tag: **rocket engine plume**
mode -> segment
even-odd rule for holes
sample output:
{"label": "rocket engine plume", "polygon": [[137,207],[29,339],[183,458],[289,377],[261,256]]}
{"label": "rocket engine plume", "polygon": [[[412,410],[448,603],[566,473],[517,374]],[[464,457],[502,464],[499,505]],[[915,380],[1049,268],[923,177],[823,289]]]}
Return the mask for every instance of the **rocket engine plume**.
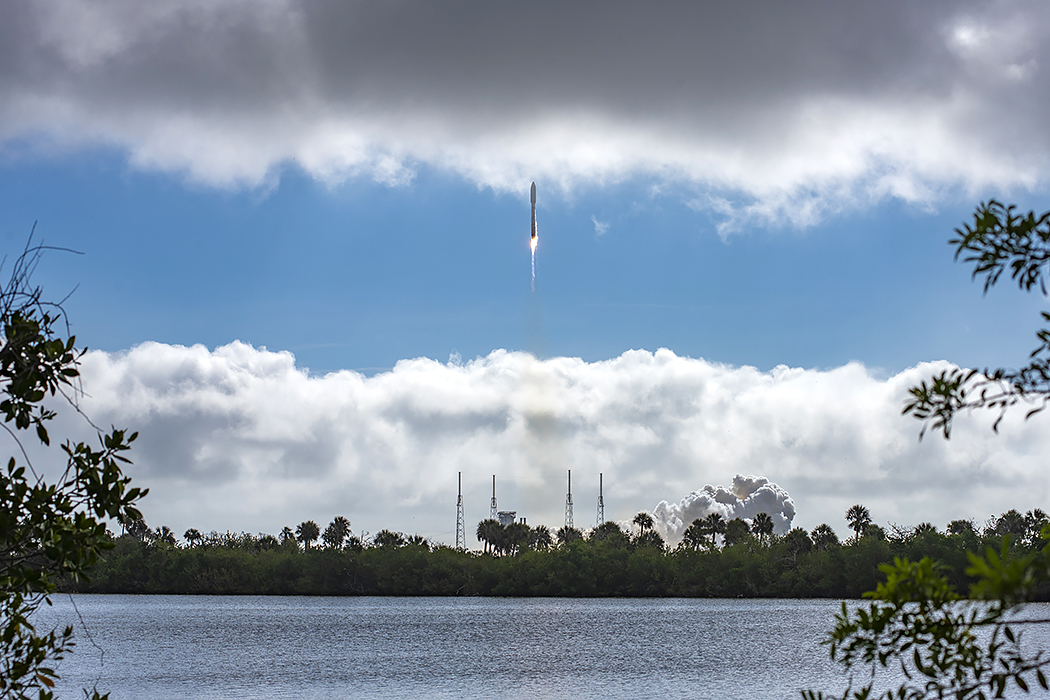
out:
{"label": "rocket engine plume", "polygon": [[536,218],[536,185],[534,181],[531,185],[530,200],[531,198],[531,239],[530,243],[531,251],[532,283],[532,291],[535,292],[535,253],[537,248],[538,242]]}
{"label": "rocket engine plume", "polygon": [[731,487],[705,485],[702,489],[692,492],[678,503],[663,501],[657,505],[653,512],[657,530],[669,544],[675,544],[681,540],[685,531],[694,520],[717,512],[726,520],[737,518],[751,520],[759,512],[767,513],[774,520],[774,534],[783,534],[789,531],[796,512],[794,503],[787,491],[764,477],[736,474]]}

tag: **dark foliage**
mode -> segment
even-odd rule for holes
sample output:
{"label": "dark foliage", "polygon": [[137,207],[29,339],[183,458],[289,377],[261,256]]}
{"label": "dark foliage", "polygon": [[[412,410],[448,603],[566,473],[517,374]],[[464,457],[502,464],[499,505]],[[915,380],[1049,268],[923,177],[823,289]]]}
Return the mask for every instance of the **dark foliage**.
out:
{"label": "dark foliage", "polygon": [[[613,522],[603,525],[586,538],[572,538],[555,545],[547,528],[531,528],[514,542],[501,541],[486,554],[430,545],[424,538],[383,530],[367,545],[351,535],[342,547],[302,549],[289,539],[283,546],[271,535],[212,533],[175,548],[158,539],[138,539],[128,534],[115,539],[116,548],[104,555],[87,582],[67,580],[66,589],[90,592],[196,594],[437,595],[715,597],[790,597],[857,598],[886,579],[879,567],[899,556],[913,560],[929,557],[941,564],[952,584],[964,590],[969,584],[967,551],[1001,547],[1002,537],[995,526],[1004,519],[1013,524],[1013,516],[1006,514],[990,520],[991,526],[978,534],[974,529],[947,535],[925,525],[911,529],[889,528],[890,535],[870,522],[864,535],[840,545],[832,529],[822,524],[811,534],[797,528],[784,536],[766,535],[766,542],[744,532],[735,543],[715,548],[706,534],[703,547],[685,546],[668,551],[656,531],[647,530],[632,538]],[[1024,541],[1036,546],[1039,538],[1029,535],[1042,524],[1041,512],[1019,517],[1029,527],[1013,540],[1022,543],[1017,556],[1026,552]],[[1039,590],[1044,599],[1050,592]]]}
{"label": "dark foliage", "polygon": [[[50,698],[57,674],[53,666],[74,648],[73,627],[46,632],[35,629],[31,613],[48,602],[59,580],[83,582],[100,554],[113,545],[103,521],[116,520],[130,526],[135,543],[151,540],[166,546],[175,536],[165,527],[151,534],[134,505],[146,493],[130,486],[130,479],[121,472],[128,461],[124,455],[137,435],[123,430],[97,431],[98,444],[65,442],[54,448],[47,428],[59,409],[78,413],[78,359],[83,351],[75,349],[75,338],[62,331],[62,306],[45,302],[30,278],[45,248],[29,245],[14,263],[10,281],[0,289],[0,411],[0,425],[10,438],[9,447],[15,453],[0,472],[0,694],[5,698]],[[24,440],[39,442],[39,457],[30,461]],[[85,697],[102,698],[93,688]]]}

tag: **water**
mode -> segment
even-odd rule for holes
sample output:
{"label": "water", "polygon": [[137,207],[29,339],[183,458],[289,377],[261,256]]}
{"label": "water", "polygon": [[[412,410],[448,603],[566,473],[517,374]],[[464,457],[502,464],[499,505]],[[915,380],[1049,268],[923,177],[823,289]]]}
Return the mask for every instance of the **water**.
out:
{"label": "water", "polygon": [[[76,653],[60,663],[60,697],[82,697],[79,688],[94,684],[117,699],[235,698],[366,699],[420,698],[613,700],[642,697],[758,700],[799,697],[800,687],[842,691],[845,681],[819,641],[832,624],[838,601],[802,600],[399,598],[348,598],[57,595],[54,607],[41,613],[40,627],[64,621],[77,624]],[[87,638],[75,611],[81,615],[99,651]]]}

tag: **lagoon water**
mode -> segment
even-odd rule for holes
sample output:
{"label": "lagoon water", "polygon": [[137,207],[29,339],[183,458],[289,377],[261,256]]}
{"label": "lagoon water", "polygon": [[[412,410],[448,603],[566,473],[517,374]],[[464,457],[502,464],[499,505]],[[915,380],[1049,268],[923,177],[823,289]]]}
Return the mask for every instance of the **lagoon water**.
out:
{"label": "lagoon water", "polygon": [[60,697],[83,697],[79,689],[94,684],[113,698],[169,699],[200,698],[392,699],[396,698],[614,700],[641,697],[756,700],[798,698],[801,687],[842,692],[846,681],[818,642],[832,625],[839,602],[816,600],[595,599],[135,596],[55,596],[55,607],[38,612],[38,625],[49,628],[60,621],[75,625],[78,643],[75,653],[60,663]]}

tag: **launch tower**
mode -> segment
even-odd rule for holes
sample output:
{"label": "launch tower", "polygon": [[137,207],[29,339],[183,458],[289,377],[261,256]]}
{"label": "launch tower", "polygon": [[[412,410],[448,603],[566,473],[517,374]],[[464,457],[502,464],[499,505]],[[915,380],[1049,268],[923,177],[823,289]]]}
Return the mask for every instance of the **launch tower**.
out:
{"label": "launch tower", "polygon": [[571,490],[571,470],[568,470],[568,490],[565,505],[565,528],[573,528],[573,504]]}
{"label": "launch tower", "polygon": [[496,478],[493,474],[493,478],[492,497],[490,503],[490,519],[495,520],[497,519],[497,510],[498,512],[497,503],[495,486]]}
{"label": "launch tower", "polygon": [[596,527],[605,523],[605,514],[603,496],[603,485],[602,480],[603,476],[600,472],[599,477],[599,491],[597,503],[596,523]]}
{"label": "launch tower", "polygon": [[464,511],[462,492],[462,473],[458,472],[458,488],[457,511],[456,536],[456,549],[465,549],[465,534]]}

